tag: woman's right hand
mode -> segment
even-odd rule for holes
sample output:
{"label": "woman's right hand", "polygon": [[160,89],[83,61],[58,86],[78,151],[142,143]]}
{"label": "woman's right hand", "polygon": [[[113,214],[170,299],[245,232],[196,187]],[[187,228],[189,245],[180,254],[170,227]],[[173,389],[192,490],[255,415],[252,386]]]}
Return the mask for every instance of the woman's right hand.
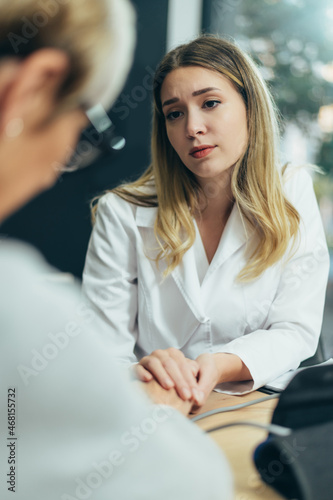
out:
{"label": "woman's right hand", "polygon": [[143,382],[148,382],[155,378],[164,389],[170,389],[174,387],[179,395],[184,401],[188,400],[192,400],[197,403],[202,398],[197,388],[197,375],[199,370],[199,366],[197,362],[186,358],[180,350],[173,348],[169,348],[164,350],[155,350],[149,355],[142,358],[134,368],[137,377]]}

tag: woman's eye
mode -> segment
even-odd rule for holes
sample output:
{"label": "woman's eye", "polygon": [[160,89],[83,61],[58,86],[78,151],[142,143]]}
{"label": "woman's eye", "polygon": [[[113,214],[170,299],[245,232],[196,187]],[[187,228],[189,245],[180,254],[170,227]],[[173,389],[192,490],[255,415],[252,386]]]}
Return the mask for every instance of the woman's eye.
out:
{"label": "woman's eye", "polygon": [[[214,108],[221,104],[221,101],[217,100],[208,100],[203,104],[203,108],[213,109]],[[180,111],[173,111],[169,113],[168,113],[165,118],[169,121],[173,121],[179,118],[183,113]]]}
{"label": "woman's eye", "polygon": [[217,106],[217,105],[221,103],[221,101],[217,100],[209,100],[204,103],[204,106],[208,108],[213,108]]}
{"label": "woman's eye", "polygon": [[181,112],[179,111],[173,111],[166,115],[166,119],[170,121],[172,121],[178,118],[181,114]]}

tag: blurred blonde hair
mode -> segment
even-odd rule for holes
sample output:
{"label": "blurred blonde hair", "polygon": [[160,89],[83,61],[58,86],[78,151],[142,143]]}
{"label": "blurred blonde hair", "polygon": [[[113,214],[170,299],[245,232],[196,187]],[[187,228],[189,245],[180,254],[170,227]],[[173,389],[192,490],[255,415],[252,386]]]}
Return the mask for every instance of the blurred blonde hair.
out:
{"label": "blurred blonde hair", "polygon": [[[168,266],[165,275],[169,274],[181,261],[186,251],[193,245],[196,235],[192,215],[198,211],[198,195],[200,188],[194,176],[181,161],[168,140],[160,95],[163,82],[166,75],[175,69],[188,66],[197,66],[218,72],[226,77],[243,98],[247,111],[248,145],[244,154],[237,162],[232,173],[231,184],[233,196],[242,216],[255,230],[258,236],[258,243],[238,277],[242,281],[254,280],[268,268],[280,260],[286,252],[291,239],[297,235],[300,219],[299,214],[286,198],[283,191],[283,169],[279,168],[278,150],[279,146],[279,130],[276,109],[268,89],[257,67],[248,55],[232,42],[209,35],[203,35],[187,44],[177,47],[166,55],[156,70],[154,82],[154,99],[152,141],[152,163],[143,175],[135,182],[117,187],[112,191],[129,202],[139,205],[149,206],[154,205],[158,207],[154,231],[160,247],[156,260],[157,263],[164,258]],[[148,194],[146,188],[150,185],[156,188],[156,195]]]}
{"label": "blurred blonde hair", "polygon": [[0,0],[0,52],[2,56],[17,57],[22,58],[39,49],[50,47],[62,50],[70,57],[70,72],[60,91],[58,110],[74,108],[80,105],[89,108],[98,102],[109,107],[122,86],[132,61],[132,55],[134,43],[134,14],[128,0],[24,0],[16,1]]}

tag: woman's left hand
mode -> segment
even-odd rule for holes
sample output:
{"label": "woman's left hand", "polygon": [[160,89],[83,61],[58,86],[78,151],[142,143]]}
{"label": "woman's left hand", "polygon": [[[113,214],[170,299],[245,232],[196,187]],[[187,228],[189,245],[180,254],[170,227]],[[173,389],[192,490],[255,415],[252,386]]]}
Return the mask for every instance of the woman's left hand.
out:
{"label": "woman's left hand", "polygon": [[200,355],[196,360],[199,370],[197,376],[197,391],[199,391],[202,396],[199,401],[194,401],[198,406],[202,406],[206,401],[209,395],[216,385],[222,382],[252,380],[251,373],[239,356],[229,353],[206,353]]}

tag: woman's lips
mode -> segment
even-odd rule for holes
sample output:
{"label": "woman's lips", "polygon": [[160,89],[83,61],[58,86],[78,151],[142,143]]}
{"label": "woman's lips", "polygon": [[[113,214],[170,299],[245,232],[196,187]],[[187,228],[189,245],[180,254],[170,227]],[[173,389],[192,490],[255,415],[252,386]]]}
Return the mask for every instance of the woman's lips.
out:
{"label": "woman's lips", "polygon": [[212,146],[210,147],[205,147],[199,150],[195,151],[192,153],[190,153],[193,157],[198,159],[206,156],[211,153],[216,146]]}

